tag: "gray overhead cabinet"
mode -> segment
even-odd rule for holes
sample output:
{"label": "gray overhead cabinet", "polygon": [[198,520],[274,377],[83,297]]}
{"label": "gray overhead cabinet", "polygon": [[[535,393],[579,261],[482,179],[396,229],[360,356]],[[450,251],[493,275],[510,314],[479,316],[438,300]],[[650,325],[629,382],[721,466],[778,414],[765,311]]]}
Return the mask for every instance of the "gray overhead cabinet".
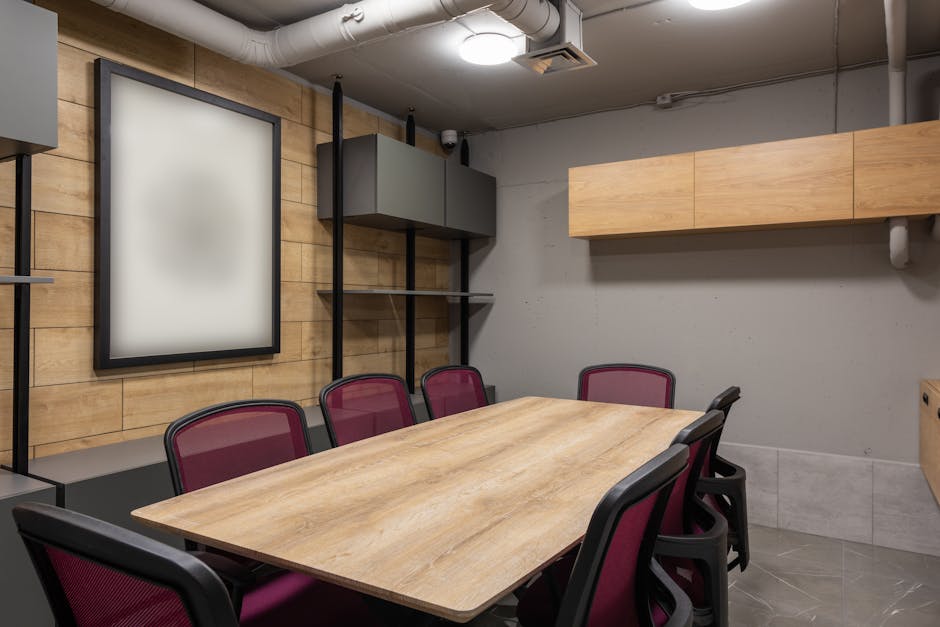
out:
{"label": "gray overhead cabinet", "polygon": [[[390,230],[402,230],[412,225],[423,235],[443,238],[486,237],[495,235],[496,184],[493,177],[443,159],[418,148],[382,135],[372,134],[343,141],[344,177],[344,216],[346,222]],[[332,218],[332,143],[317,145],[317,165],[318,219]]]}
{"label": "gray overhead cabinet", "polygon": [[[372,134],[343,141],[344,177],[344,215],[346,222],[384,229],[404,229],[412,225],[419,229],[443,224],[445,191],[444,184],[444,161],[422,150],[382,135]],[[332,143],[317,145],[318,218],[325,219],[332,218]]]}
{"label": "gray overhead cabinet", "polygon": [[446,192],[444,237],[491,237],[495,235],[496,225],[496,178],[455,162],[448,159],[446,163],[446,173],[445,182]]}
{"label": "gray overhead cabinet", "polygon": [[21,0],[0,0],[0,91],[3,95],[0,110],[0,161],[22,154],[33,154],[57,147],[57,14]]}

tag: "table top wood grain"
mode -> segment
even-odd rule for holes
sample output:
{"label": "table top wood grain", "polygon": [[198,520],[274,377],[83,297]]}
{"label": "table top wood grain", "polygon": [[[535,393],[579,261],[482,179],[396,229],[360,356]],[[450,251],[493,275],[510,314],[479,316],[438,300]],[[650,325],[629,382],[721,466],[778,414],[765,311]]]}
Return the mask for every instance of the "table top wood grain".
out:
{"label": "table top wood grain", "polygon": [[677,432],[702,414],[697,412],[546,398],[525,397],[421,424],[306,457],[138,509],[133,518],[163,530],[274,565],[304,573],[457,622],[467,622],[578,543],[600,498],[618,481],[668,447]]}

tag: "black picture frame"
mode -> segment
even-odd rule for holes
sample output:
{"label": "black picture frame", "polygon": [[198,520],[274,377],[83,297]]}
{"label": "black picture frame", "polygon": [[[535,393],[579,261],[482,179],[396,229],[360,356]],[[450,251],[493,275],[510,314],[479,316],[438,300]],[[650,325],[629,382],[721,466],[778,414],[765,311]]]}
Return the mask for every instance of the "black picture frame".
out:
{"label": "black picture frame", "polygon": [[[95,172],[95,290],[94,361],[95,369],[110,369],[192,361],[276,354],[280,351],[280,165],[281,119],[277,116],[216,95],[181,84],[156,75],[99,57],[95,62],[95,149],[96,153]],[[112,213],[112,152],[111,148],[112,80],[113,76],[120,76],[188,98],[260,120],[271,125],[271,304],[271,342],[262,346],[240,346],[218,350],[192,351],[115,357],[112,353],[111,286]]]}

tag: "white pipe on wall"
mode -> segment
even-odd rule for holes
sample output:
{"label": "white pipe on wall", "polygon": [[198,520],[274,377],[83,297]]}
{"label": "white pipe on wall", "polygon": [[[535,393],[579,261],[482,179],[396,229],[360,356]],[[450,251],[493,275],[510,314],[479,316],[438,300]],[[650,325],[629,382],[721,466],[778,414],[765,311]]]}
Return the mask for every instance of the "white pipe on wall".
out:
{"label": "white pipe on wall", "polygon": [[[888,55],[889,77],[889,124],[893,126],[906,123],[906,91],[907,11],[907,0],[884,0],[886,24],[886,36]],[[909,249],[909,233],[908,220],[905,216],[889,219],[889,256],[892,266],[899,270],[903,268],[910,262]]]}
{"label": "white pipe on wall", "polygon": [[898,269],[904,268],[909,262],[909,236],[908,219],[904,217],[894,217],[889,219],[889,256],[892,266]]}
{"label": "white pipe on wall", "polygon": [[98,4],[204,46],[240,62],[269,67],[287,67],[344,50],[365,42],[396,33],[409,28],[449,20],[483,8],[489,8],[534,40],[540,41],[550,38],[559,26],[558,10],[547,0],[503,0],[495,3],[491,0],[361,0],[271,31],[258,31],[216,12],[192,0],[92,0]]}

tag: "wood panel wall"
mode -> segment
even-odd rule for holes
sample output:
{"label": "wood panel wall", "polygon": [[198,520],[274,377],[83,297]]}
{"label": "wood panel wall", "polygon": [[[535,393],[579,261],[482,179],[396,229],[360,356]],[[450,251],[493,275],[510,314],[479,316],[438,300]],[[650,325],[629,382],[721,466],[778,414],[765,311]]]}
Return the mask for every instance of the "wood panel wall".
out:
{"label": "wood panel wall", "polygon": [[[316,294],[316,289],[331,288],[331,224],[316,220],[316,144],[331,140],[331,98],[264,69],[242,65],[188,42],[83,0],[40,0],[38,4],[59,14],[58,104],[59,148],[34,158],[33,205],[33,274],[55,277],[55,283],[32,288],[31,454],[37,457],[162,433],[167,423],[207,404],[243,398],[275,397],[313,405],[320,388],[331,380],[330,301]],[[101,56],[282,116],[282,216],[281,353],[274,356],[195,362],[96,372],[93,367],[94,125],[93,60]],[[347,296],[345,308],[345,374],[379,371],[404,374],[404,301],[401,297]],[[347,287],[404,287],[404,234],[347,225],[345,233],[345,268]],[[443,298],[417,299],[416,373],[448,362],[448,306]],[[12,382],[12,286],[0,286],[0,463],[10,463]],[[417,289],[449,288],[450,243],[421,237],[417,239]],[[14,167],[10,162],[0,164],[0,274],[13,273]],[[404,126],[348,105],[344,111],[344,133],[348,137],[378,132],[404,140]],[[418,146],[440,155],[436,139],[418,134]]]}

